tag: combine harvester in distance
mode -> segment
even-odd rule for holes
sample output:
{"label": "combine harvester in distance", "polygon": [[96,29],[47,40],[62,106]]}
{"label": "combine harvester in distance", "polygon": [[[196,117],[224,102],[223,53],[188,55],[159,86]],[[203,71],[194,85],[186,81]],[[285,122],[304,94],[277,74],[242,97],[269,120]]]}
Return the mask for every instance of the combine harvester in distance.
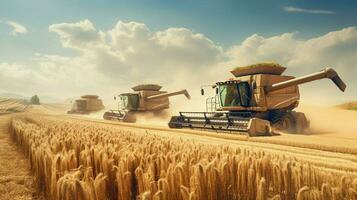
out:
{"label": "combine harvester in distance", "polygon": [[[282,75],[286,68],[274,63],[261,63],[244,67],[239,67],[230,72],[236,77],[226,81],[218,82],[211,87],[216,89],[216,96],[206,100],[206,112],[182,112],[177,116],[173,116],[168,124],[170,128],[192,128],[209,129],[225,131],[234,131],[240,134],[247,134],[250,136],[265,136],[272,135],[272,129],[281,130],[295,133],[303,133],[309,126],[309,122],[304,113],[293,111],[298,106],[300,97],[298,85],[317,80],[327,78],[332,80],[341,91],[345,91],[346,85],[332,68],[327,68],[319,72],[296,78],[292,76]],[[202,88],[200,93],[204,94],[204,89]]]}
{"label": "combine harvester in distance", "polygon": [[79,99],[75,100],[75,102],[74,102],[71,110],[66,113],[71,114],[88,114],[92,112],[96,112],[101,110],[104,109],[104,106],[101,99],[96,95],[84,95]]}
{"label": "combine harvester in distance", "polygon": [[135,91],[132,93],[123,93],[118,96],[119,99],[118,110],[111,110],[104,113],[103,118],[107,120],[115,120],[125,122],[129,122],[133,123],[136,122],[136,115],[139,115],[145,112],[159,113],[164,110],[169,108],[169,97],[182,94],[186,96],[187,100],[191,98],[187,90],[183,90],[169,93],[165,91],[159,91],[162,87],[158,85],[154,84],[142,84],[144,85],[139,85],[132,88]]}

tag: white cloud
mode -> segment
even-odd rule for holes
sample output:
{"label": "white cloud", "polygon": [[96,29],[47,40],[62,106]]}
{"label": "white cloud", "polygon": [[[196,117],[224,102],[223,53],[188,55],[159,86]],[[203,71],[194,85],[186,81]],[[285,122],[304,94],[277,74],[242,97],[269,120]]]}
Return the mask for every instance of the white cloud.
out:
{"label": "white cloud", "polygon": [[9,25],[12,29],[13,30],[9,33],[14,36],[15,36],[19,34],[24,34],[28,32],[27,28],[25,26],[13,21],[7,21],[6,24]]}
{"label": "white cloud", "polygon": [[254,34],[246,39],[239,45],[234,46],[228,49],[227,54],[229,57],[229,61],[234,63],[236,61],[243,65],[258,62],[264,60],[278,60],[285,63],[289,60],[296,51],[297,45],[301,42],[294,38],[295,34],[293,33],[284,33],[284,34],[267,38]]}
{"label": "white cloud", "polygon": [[104,43],[104,35],[96,30],[93,25],[89,20],[85,20],[75,23],[66,23],[54,24],[49,26],[49,31],[57,33],[59,36],[63,46],[67,48],[73,48],[81,50],[87,50],[85,49],[95,46],[93,47],[100,45]]}
{"label": "white cloud", "polygon": [[[305,40],[297,39],[296,34],[292,33],[285,33],[281,35],[266,38],[255,34],[247,38],[240,45],[233,46],[226,51],[230,63],[235,64],[247,64],[264,60],[275,60],[291,68],[289,69],[310,70],[312,66],[314,68],[328,65],[343,69],[351,69],[344,65],[349,64],[350,66],[351,62],[357,61],[357,27],[350,27],[336,31],[333,31],[321,36]],[[304,65],[311,67],[303,67]]]}
{"label": "white cloud", "polygon": [[7,89],[9,92],[14,91],[24,91],[39,87],[41,82],[44,83],[48,83],[49,80],[45,77],[38,74],[37,72],[25,65],[20,64],[0,63],[0,83],[3,87],[3,89]]}
{"label": "white cloud", "polygon": [[134,80],[152,81],[157,77],[161,77],[162,82],[169,82],[173,79],[175,74],[179,74],[185,71],[195,72],[199,71],[203,67],[212,66],[221,61],[223,53],[221,48],[202,34],[196,33],[184,28],[171,28],[157,32],[153,32],[144,24],[133,22],[126,23],[119,21],[114,28],[105,32],[97,31],[89,20],[85,20],[77,23],[66,23],[51,25],[49,30],[58,34],[64,47],[76,49],[82,52],[82,56],[91,61],[99,72],[106,75],[110,78],[117,79],[124,79],[129,77]]}
{"label": "white cloud", "polygon": [[[318,37],[307,39],[298,39],[296,33],[286,33],[270,37],[253,34],[240,43],[225,49],[204,35],[184,28],[171,28],[156,32],[151,31],[145,24],[134,22],[125,23],[120,21],[110,30],[100,31],[88,20],[74,23],[65,23],[50,25],[49,30],[57,34],[64,48],[76,49],[80,53],[72,57],[57,55],[37,54],[33,59],[33,64],[30,66],[1,63],[0,68],[7,73],[0,75],[1,84],[13,82],[15,86],[9,84],[9,90],[28,92],[35,88],[39,91],[48,94],[62,94],[70,96],[86,93],[95,93],[110,98],[115,94],[128,91],[131,86],[140,83],[158,83],[163,85],[169,90],[187,88],[195,95],[201,85],[214,83],[230,76],[229,70],[236,66],[265,61],[276,61],[288,67],[287,73],[298,76],[317,71],[327,66],[335,68],[347,82],[348,90],[346,94],[334,93],[338,91],[330,83],[320,82],[303,87],[302,92],[305,98],[314,98],[318,90],[319,98],[323,101],[340,98],[357,98],[357,94],[351,88],[357,84],[354,75],[357,74],[357,68],[353,66],[357,61],[357,29],[353,27],[331,32]],[[22,88],[21,84],[26,84]]]}
{"label": "white cloud", "polygon": [[306,9],[297,7],[287,6],[282,8],[284,9],[283,10],[287,12],[294,12],[301,13],[318,14],[335,14],[335,12],[333,11],[328,10],[314,9]]}

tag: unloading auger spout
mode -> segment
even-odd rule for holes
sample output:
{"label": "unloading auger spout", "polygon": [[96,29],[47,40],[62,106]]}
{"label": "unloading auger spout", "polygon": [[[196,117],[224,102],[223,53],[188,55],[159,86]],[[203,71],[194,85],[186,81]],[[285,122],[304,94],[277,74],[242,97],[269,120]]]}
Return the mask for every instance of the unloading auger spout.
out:
{"label": "unloading auger spout", "polygon": [[331,68],[327,68],[325,69],[324,69],[319,72],[313,73],[305,76],[299,77],[289,80],[273,84],[274,85],[267,86],[266,85],[265,90],[267,93],[281,89],[293,86],[298,85],[309,82],[326,78],[331,79],[335,84],[341,91],[345,91],[346,87],[346,85],[339,76],[336,71]]}
{"label": "unloading auger spout", "polygon": [[163,98],[179,95],[184,94],[187,99],[191,99],[191,97],[186,89],[185,89],[183,90],[182,90],[175,92],[166,93],[154,95],[146,97],[147,100],[151,100]]}

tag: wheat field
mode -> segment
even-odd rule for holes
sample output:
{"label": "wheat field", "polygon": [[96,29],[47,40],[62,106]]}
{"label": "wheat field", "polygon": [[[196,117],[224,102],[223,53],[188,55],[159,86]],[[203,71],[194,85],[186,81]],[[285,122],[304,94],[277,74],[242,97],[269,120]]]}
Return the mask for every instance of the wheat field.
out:
{"label": "wheat field", "polygon": [[32,170],[35,175],[38,189],[42,191],[47,199],[60,200],[84,199],[95,200],[110,199],[131,200],[135,199],[148,200],[216,200],[220,199],[241,200],[260,200],[277,199],[288,200],[295,199],[302,200],[306,199],[321,200],[357,199],[357,182],[356,171],[347,168],[324,170],[325,167],[312,160],[302,160],[292,155],[258,149],[226,145],[204,144],[182,138],[176,139],[148,133],[142,134],[108,125],[65,118],[53,117],[42,115],[21,115],[14,118],[11,123],[10,130],[12,139],[24,150],[30,161]]}

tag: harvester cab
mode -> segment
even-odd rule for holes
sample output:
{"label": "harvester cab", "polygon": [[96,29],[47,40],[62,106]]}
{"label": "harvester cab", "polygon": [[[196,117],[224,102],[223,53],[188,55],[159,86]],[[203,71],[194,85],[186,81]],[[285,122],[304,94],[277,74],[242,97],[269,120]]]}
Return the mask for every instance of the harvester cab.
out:
{"label": "harvester cab", "polygon": [[136,114],[142,112],[146,112],[159,113],[169,108],[169,97],[183,94],[190,100],[190,96],[187,90],[183,90],[169,93],[165,91],[160,91],[161,86],[153,84],[147,84],[143,85],[139,85],[132,88],[135,91],[131,93],[123,93],[118,96],[118,103],[118,110],[111,110],[103,114],[103,118],[107,120],[116,120],[126,122],[136,122]]}
{"label": "harvester cab", "polygon": [[[334,70],[330,68],[308,75],[296,78],[292,76],[282,75],[286,68],[274,63],[262,63],[244,67],[240,67],[235,69],[231,72],[235,77],[223,82],[218,82],[212,86],[216,91],[216,96],[207,99],[206,104],[206,112],[180,112],[180,116],[173,116],[169,123],[169,127],[174,128],[198,128],[219,130],[226,131],[236,131],[239,133],[247,133],[251,136],[267,135],[271,134],[272,129],[303,133],[309,126],[309,122],[304,113],[292,110],[298,106],[300,97],[298,85],[312,81],[327,78],[332,80],[341,91],[345,91],[346,85]],[[200,94],[204,94],[203,87]]]}
{"label": "harvester cab", "polygon": [[[125,94],[121,94],[117,97],[119,98],[118,105],[119,109],[124,110],[137,110],[139,107],[139,94],[137,93],[123,93]],[[116,100],[116,97],[115,98]]]}
{"label": "harvester cab", "polygon": [[75,100],[75,109],[78,110],[83,110],[83,111],[87,109],[87,101],[83,99],[77,99],[79,100]]}

